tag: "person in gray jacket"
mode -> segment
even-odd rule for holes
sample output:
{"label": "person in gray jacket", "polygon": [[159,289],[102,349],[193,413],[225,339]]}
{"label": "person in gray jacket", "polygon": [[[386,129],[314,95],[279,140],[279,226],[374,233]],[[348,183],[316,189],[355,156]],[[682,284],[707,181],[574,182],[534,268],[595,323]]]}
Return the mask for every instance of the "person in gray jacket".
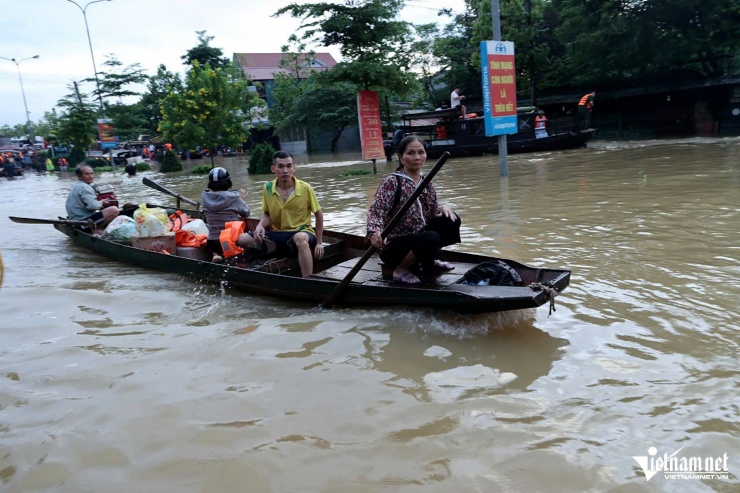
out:
{"label": "person in gray jacket", "polygon": [[216,167],[209,172],[209,178],[208,189],[202,193],[201,202],[209,232],[207,242],[207,246],[214,256],[213,261],[221,260],[223,252],[219,237],[227,222],[239,220],[241,218],[246,219],[250,214],[250,210],[245,202],[246,192],[243,188],[238,191],[231,190],[233,185],[227,170],[221,167]]}
{"label": "person in gray jacket", "polygon": [[80,165],[75,169],[75,173],[79,181],[73,187],[69,193],[66,202],[66,207],[68,218],[72,220],[83,221],[92,220],[95,224],[97,229],[103,228],[119,215],[119,208],[105,200],[101,201],[97,200],[97,194],[92,186],[94,179],[94,172],[91,166],[85,165]]}

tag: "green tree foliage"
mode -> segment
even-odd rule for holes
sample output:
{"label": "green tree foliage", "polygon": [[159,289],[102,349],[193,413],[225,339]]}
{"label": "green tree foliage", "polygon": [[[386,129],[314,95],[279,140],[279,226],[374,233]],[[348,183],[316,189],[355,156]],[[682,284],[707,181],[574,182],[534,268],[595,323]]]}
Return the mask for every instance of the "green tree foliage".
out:
{"label": "green tree foliage", "polygon": [[162,118],[162,102],[167,94],[171,92],[182,92],[182,82],[176,75],[166,69],[164,65],[160,64],[155,75],[148,79],[147,90],[142,96],[140,103],[143,118],[145,122],[144,127],[147,134],[155,134],[159,132],[159,128]]}
{"label": "green tree foliage", "polygon": [[166,149],[164,153],[162,162],[160,168],[160,172],[173,172],[182,171],[182,165],[178,157],[172,149]]}
{"label": "green tree foliage", "polygon": [[357,99],[355,86],[349,82],[328,84],[311,83],[295,101],[293,113],[297,123],[307,128],[310,136],[317,131],[332,131],[331,146],[332,152],[336,152],[338,140],[346,127],[357,122]]}
{"label": "green tree foliage", "polygon": [[162,101],[162,118],[160,129],[164,138],[185,148],[195,148],[199,146],[211,150],[211,161],[219,144],[235,147],[246,140],[248,133],[247,121],[251,121],[251,111],[263,103],[256,93],[248,90],[249,81],[243,77],[242,73],[232,67],[214,69],[207,65],[203,68],[196,60],[187,74],[180,91],[171,90]]}
{"label": "green tree foliage", "polygon": [[269,143],[265,142],[253,146],[250,152],[248,171],[251,174],[266,174],[271,173],[272,155],[274,154],[275,150]]}
{"label": "green tree foliage", "polygon": [[70,158],[70,165],[76,164],[80,161],[73,161],[79,157],[79,151],[83,152],[82,156],[84,157],[84,149],[97,140],[97,126],[96,118],[97,110],[95,104],[90,102],[87,96],[80,91],[76,81],[70,88],[72,92],[57,102],[58,106],[63,112],[60,116],[60,124],[57,130],[59,139],[63,142],[71,143],[75,149]]}
{"label": "green tree foliage", "polygon": [[190,66],[197,61],[203,67],[210,65],[213,69],[221,68],[225,68],[229,66],[230,62],[229,58],[223,56],[223,49],[210,46],[210,42],[215,38],[212,36],[208,36],[205,31],[196,31],[198,38],[199,44],[187,51],[187,53],[181,57],[185,66]]}
{"label": "green tree foliage", "polygon": [[404,0],[344,0],[344,3],[291,4],[277,11],[274,15],[278,16],[288,13],[293,17],[303,19],[301,40],[318,43],[324,46],[339,46],[344,60],[322,75],[325,83],[338,82],[349,82],[359,89],[376,90],[384,88],[401,95],[410,93],[416,87],[414,74],[407,72],[412,62],[407,45],[410,39],[410,28],[408,23],[397,20]]}
{"label": "green tree foliage", "polygon": [[297,36],[292,35],[288,38],[290,44],[282,46],[281,50],[283,54],[279,64],[282,71],[274,73],[274,84],[272,93],[275,103],[269,111],[270,121],[279,133],[286,133],[296,128],[299,124],[294,113],[294,104],[304,91],[306,81],[311,75],[310,65],[315,56],[314,52],[306,49],[306,44],[298,40]]}

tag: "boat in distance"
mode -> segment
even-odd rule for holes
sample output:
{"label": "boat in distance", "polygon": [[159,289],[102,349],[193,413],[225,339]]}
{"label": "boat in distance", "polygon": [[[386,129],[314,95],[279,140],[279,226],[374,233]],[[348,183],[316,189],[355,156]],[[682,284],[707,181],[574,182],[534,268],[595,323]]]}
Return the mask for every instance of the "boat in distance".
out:
{"label": "boat in distance", "polygon": [[[375,255],[366,262],[336,300],[337,305],[382,306],[403,305],[417,307],[428,307],[465,313],[483,313],[534,308],[554,301],[554,297],[568,286],[571,274],[570,270],[529,267],[516,261],[469,253],[441,250],[439,259],[455,264],[455,270],[439,274],[431,280],[415,285],[402,284],[385,277],[379,258]],[[250,293],[279,296],[317,305],[328,297],[356,264],[368,247],[363,237],[345,233],[329,231],[324,232],[325,257],[314,261],[314,275],[302,278],[296,258],[270,259],[245,253],[218,262],[142,249],[108,240],[79,228],[79,224],[60,219],[52,222],[55,228],[72,239],[75,244],[108,258],[129,264],[176,274],[208,282],[221,284]],[[482,262],[502,260],[521,277],[521,286],[470,285],[465,282],[465,273]],[[258,221],[248,218],[247,230],[252,230]],[[44,221],[18,218],[10,218],[17,222]]]}
{"label": "boat in distance", "polygon": [[[478,116],[471,118],[461,118],[460,109],[443,109],[429,112],[407,113],[402,116],[403,124],[398,127],[405,135],[417,135],[425,141],[427,157],[436,158],[448,151],[452,157],[480,156],[486,154],[498,154],[498,136],[486,136],[484,118]],[[507,135],[507,153],[512,154],[518,153],[555,151],[582,148],[593,136],[596,129],[577,130],[577,119],[569,118],[548,121],[546,137],[536,138],[534,127],[537,107],[522,107],[517,109],[518,133]],[[384,141],[384,149],[387,160],[391,161],[396,150],[391,141]]]}

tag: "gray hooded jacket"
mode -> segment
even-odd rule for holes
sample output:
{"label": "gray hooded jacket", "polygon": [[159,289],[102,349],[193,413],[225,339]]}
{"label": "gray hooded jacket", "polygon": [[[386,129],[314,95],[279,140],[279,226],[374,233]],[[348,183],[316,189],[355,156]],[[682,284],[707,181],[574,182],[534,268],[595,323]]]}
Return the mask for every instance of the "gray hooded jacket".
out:
{"label": "gray hooded jacket", "polygon": [[241,218],[247,218],[250,214],[249,208],[236,190],[220,191],[215,191],[205,190],[202,194],[201,202],[207,224],[209,229],[208,240],[219,240],[219,236],[224,227],[226,222],[239,220]]}

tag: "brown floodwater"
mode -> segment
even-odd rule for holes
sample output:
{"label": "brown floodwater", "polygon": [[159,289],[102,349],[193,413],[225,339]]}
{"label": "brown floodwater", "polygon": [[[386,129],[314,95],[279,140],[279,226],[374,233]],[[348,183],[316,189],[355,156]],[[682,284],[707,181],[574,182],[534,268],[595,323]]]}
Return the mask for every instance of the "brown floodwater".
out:
{"label": "brown floodwater", "polygon": [[[452,492],[670,492],[739,491],[740,403],[738,396],[740,321],[740,138],[592,143],[586,150],[509,156],[509,177],[501,178],[497,157],[450,159],[434,180],[439,197],[463,217],[463,243],[453,248],[515,259],[530,265],[572,269],[572,280],[549,317],[547,308],[477,317],[408,308],[323,310],[277,297],[260,297],[107,260],[79,248],[52,227],[11,223],[9,215],[48,218],[64,215],[64,199],[75,180],[73,174],[27,175],[0,183],[0,252],[6,269],[0,295],[0,491],[7,492]],[[365,211],[380,180],[395,167],[379,161],[378,175],[343,175],[349,170],[372,170],[355,155],[296,156],[297,176],[313,183],[330,229],[364,234]],[[113,184],[121,201],[171,204],[171,198],[141,184],[144,175],[196,200],[207,182],[203,176],[149,172],[133,177],[105,171],[95,182]],[[727,478],[669,479],[659,472],[648,481],[634,457],[647,456],[652,446],[659,457],[679,451],[677,457],[730,457]],[[244,161],[231,157],[218,162],[229,169],[237,186],[246,188],[254,216],[260,213],[259,189],[269,176],[248,176]]]}

